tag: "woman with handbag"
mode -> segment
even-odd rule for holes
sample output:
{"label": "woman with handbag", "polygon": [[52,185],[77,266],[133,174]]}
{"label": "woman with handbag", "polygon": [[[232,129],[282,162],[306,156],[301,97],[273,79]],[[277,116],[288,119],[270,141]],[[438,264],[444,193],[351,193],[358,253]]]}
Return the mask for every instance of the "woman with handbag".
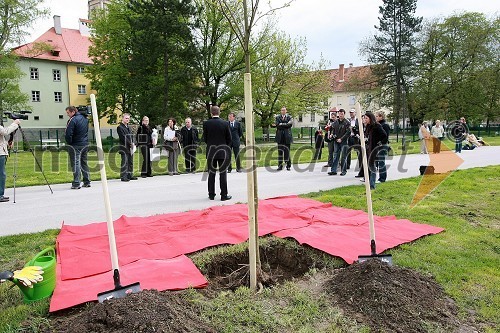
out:
{"label": "woman with handbag", "polygon": [[152,131],[151,127],[149,125],[149,118],[146,116],[144,116],[139,127],[137,131],[136,138],[137,143],[140,149],[141,153],[143,159],[141,169],[141,177],[144,178],[148,177],[152,177],[152,171],[150,155],[150,149],[153,148]]}
{"label": "woman with handbag", "polygon": [[178,168],[178,157],[181,151],[180,140],[180,132],[176,126],[176,122],[174,118],[169,118],[168,121],[167,126],[164,131],[164,147],[168,153],[168,171],[169,175],[179,175]]}

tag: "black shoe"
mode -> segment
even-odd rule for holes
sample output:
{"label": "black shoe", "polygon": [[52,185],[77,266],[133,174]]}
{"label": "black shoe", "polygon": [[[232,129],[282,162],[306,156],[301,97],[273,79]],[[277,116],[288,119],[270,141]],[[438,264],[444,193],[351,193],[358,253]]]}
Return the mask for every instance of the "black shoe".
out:
{"label": "black shoe", "polygon": [[7,197],[2,196],[1,198],[0,196],[0,202],[8,202],[9,200],[9,198]]}
{"label": "black shoe", "polygon": [[135,177],[130,177],[129,180],[136,180],[139,178]]}
{"label": "black shoe", "polygon": [[243,170],[240,168],[236,170],[238,173],[241,173]]}
{"label": "black shoe", "polygon": [[361,175],[357,174],[359,175],[355,175],[355,178],[362,178],[365,176]]}
{"label": "black shoe", "polygon": [[122,178],[121,181],[124,182],[129,182],[130,180],[131,179],[126,179]]}
{"label": "black shoe", "polygon": [[283,170],[283,167],[281,166],[280,165],[277,169],[277,171],[279,171]]}
{"label": "black shoe", "polygon": [[216,195],[209,195],[209,200],[214,200],[215,196]]}
{"label": "black shoe", "polygon": [[340,172],[342,173],[339,175],[344,176],[346,175],[346,172]]}
{"label": "black shoe", "polygon": [[286,168],[288,172],[289,171],[291,170],[291,167],[288,167]]}
{"label": "black shoe", "polygon": [[337,175],[337,172],[333,172],[332,171],[328,172],[328,175]]}
{"label": "black shoe", "polygon": [[328,164],[326,165],[324,165],[323,168],[327,168],[332,167]]}
{"label": "black shoe", "polygon": [[147,177],[153,177],[153,175],[147,175]]}
{"label": "black shoe", "polygon": [[232,169],[228,169],[227,172],[227,173],[231,173],[232,171]]}
{"label": "black shoe", "polygon": [[226,201],[231,199],[232,197],[231,195],[227,195],[225,196],[221,196],[221,201]]}
{"label": "black shoe", "polygon": [[78,185],[79,186],[71,186],[71,189],[79,189],[82,187]]}
{"label": "black shoe", "polygon": [[378,179],[378,181],[381,183],[383,183],[387,180]]}
{"label": "black shoe", "polygon": [[82,187],[86,188],[90,188],[91,187],[90,183],[87,183],[82,185],[84,186]]}
{"label": "black shoe", "polygon": [[141,178],[147,178],[147,175],[141,175]]}

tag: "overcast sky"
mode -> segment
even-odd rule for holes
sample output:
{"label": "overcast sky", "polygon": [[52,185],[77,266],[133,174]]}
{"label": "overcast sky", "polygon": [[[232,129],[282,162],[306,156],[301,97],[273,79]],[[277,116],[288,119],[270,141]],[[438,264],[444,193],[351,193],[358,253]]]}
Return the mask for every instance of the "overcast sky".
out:
{"label": "overcast sky", "polygon": [[[297,0],[289,7],[278,11],[279,28],[287,33],[293,38],[300,36],[307,38],[308,53],[306,59],[308,63],[319,60],[321,55],[330,62],[330,68],[336,68],[342,63],[347,65],[352,62],[355,66],[365,64],[358,54],[358,43],[375,32],[374,25],[378,24],[378,7],[382,4],[382,0]],[[475,11],[484,13],[489,17],[500,12],[500,5],[498,1],[492,0],[418,0],[416,15],[422,16],[426,19],[441,16],[448,16],[453,13],[467,11]],[[87,18],[87,0],[44,0],[44,5],[51,10],[50,18],[37,22],[35,31],[26,41],[31,41],[53,26],[52,15],[61,15],[62,28],[69,28],[78,29],[78,18]],[[273,5],[282,3],[286,0],[272,0]],[[260,0],[263,5],[268,1]]]}

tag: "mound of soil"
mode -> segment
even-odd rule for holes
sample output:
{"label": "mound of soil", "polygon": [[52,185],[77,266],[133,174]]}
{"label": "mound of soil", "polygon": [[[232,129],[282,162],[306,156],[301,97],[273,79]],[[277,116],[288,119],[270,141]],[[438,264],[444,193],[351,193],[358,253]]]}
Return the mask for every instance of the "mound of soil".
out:
{"label": "mound of soil", "polygon": [[51,326],[45,332],[70,333],[86,333],[91,332],[95,333],[140,332],[153,332],[176,333],[200,332],[215,333],[214,329],[200,319],[199,314],[182,295],[182,293],[170,292],[159,292],[155,290],[144,290],[139,293],[130,295],[124,298],[107,301],[103,303],[91,304],[82,308],[78,312],[55,316],[51,321]]}
{"label": "mound of soil", "polygon": [[431,278],[409,269],[389,265],[379,260],[372,259],[361,263],[356,263],[346,268],[336,270],[330,280],[325,283],[324,287],[331,296],[335,304],[339,307],[348,315],[363,323],[369,325],[375,332],[425,332],[437,330],[454,331],[460,324],[457,318],[457,309],[453,300],[445,295],[442,288]]}

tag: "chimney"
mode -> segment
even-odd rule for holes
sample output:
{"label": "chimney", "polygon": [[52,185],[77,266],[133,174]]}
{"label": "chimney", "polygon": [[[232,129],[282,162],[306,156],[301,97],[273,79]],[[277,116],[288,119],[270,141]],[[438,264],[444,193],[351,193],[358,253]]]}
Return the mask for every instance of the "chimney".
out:
{"label": "chimney", "polygon": [[89,20],[81,19],[80,17],[79,22],[79,30],[81,35],[89,37],[90,35],[90,29],[89,25],[90,21]]}
{"label": "chimney", "polygon": [[344,64],[339,64],[339,82],[344,82]]}
{"label": "chimney", "polygon": [[62,33],[61,24],[61,20],[59,15],[55,15],[53,16],[54,22],[54,27],[56,34],[61,35]]}

